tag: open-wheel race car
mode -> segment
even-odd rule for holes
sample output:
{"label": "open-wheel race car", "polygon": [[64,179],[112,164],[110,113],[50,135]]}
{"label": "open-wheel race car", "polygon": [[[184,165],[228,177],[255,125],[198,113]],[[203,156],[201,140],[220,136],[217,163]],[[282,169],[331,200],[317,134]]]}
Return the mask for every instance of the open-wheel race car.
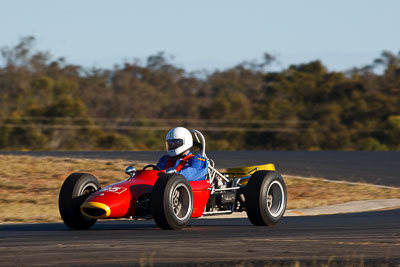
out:
{"label": "open-wheel race car", "polygon": [[136,171],[134,167],[130,166],[125,170],[129,178],[102,188],[97,180],[93,175],[86,173],[73,173],[67,177],[61,188],[59,196],[59,209],[62,219],[66,225],[74,229],[89,229],[99,219],[106,219],[129,218],[138,219],[142,218],[149,219],[153,218],[158,226],[163,229],[180,229],[186,226],[191,218],[220,214],[228,214],[245,211],[251,223],[258,226],[274,225],[279,222],[285,211],[287,199],[286,187],[282,176],[276,171],[273,164],[228,169],[225,173],[219,172],[215,167],[213,160],[208,158],[205,152],[206,143],[203,135],[198,130],[190,130],[195,139],[193,145],[199,148],[202,156],[208,163],[208,172],[204,180],[188,181],[183,175],[176,173],[167,173],[154,165],[147,165],[141,170]]}

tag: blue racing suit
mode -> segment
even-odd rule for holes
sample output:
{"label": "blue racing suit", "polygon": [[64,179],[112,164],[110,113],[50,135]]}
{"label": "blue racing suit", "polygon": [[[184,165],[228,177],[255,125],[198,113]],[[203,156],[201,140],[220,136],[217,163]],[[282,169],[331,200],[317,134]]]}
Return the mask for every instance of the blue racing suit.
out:
{"label": "blue racing suit", "polygon": [[194,155],[190,152],[183,158],[179,158],[171,157],[167,155],[162,156],[157,164],[160,169],[165,170],[175,169],[177,173],[181,174],[189,181],[204,180],[207,174],[208,170],[208,164],[206,159],[198,154]]}

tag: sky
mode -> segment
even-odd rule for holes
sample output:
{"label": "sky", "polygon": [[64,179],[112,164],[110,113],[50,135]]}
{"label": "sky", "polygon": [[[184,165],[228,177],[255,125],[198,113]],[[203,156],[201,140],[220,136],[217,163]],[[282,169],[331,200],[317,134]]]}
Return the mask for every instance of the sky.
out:
{"label": "sky", "polygon": [[175,65],[188,71],[203,70],[213,71],[217,69],[222,70],[236,65],[244,61],[261,60],[265,52],[277,56],[278,62],[270,68],[283,69],[292,64],[306,63],[319,58],[329,70],[342,71],[369,64],[385,50],[398,54],[400,47],[400,0],[337,0],[333,1],[315,0],[291,1],[249,0],[245,1],[229,0],[204,0],[200,1],[180,0],[149,0],[145,1],[127,0],[70,0],[66,1],[46,0],[0,0],[0,47],[15,46],[22,37],[33,35],[36,39],[36,50],[49,51],[55,58],[64,57],[68,63],[91,67],[110,68],[115,65],[138,58],[145,62],[147,57],[162,51],[173,57],[172,61]]}

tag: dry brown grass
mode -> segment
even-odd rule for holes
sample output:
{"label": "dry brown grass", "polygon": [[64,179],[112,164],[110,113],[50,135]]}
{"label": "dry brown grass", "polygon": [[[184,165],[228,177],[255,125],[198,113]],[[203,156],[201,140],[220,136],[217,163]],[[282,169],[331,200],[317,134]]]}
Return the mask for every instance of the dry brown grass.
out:
{"label": "dry brown grass", "polygon": [[137,167],[143,167],[144,163],[121,160],[77,159],[65,158],[36,157],[20,156],[0,156],[0,215],[1,213],[0,222],[49,222],[60,221],[60,217],[58,211],[58,194],[62,184],[67,176],[73,172],[88,172],[94,174],[99,180],[103,186],[115,182],[126,179],[124,172],[125,167],[133,164]]}
{"label": "dry brown grass", "polygon": [[310,179],[290,177],[289,176],[284,177],[288,193],[288,209],[301,208],[305,208],[337,204],[360,200],[385,199],[391,199],[400,198],[400,188],[387,188],[369,184],[355,183],[356,184],[348,183],[339,183],[325,180],[321,178],[315,179],[317,178]]}
{"label": "dry brown grass", "polygon": [[[129,165],[133,165],[138,168],[144,167],[144,163],[120,160],[79,159],[19,156],[0,156],[0,222],[49,222],[60,221],[58,210],[58,195],[60,187],[67,176],[73,172],[88,172],[93,174],[101,181],[102,186],[125,179],[124,168]],[[288,208],[302,208],[341,203],[356,200],[387,198],[400,198],[400,188],[389,189],[376,187],[371,185],[355,185],[331,183],[327,182],[322,179],[316,179],[310,180],[285,177],[288,190]]]}

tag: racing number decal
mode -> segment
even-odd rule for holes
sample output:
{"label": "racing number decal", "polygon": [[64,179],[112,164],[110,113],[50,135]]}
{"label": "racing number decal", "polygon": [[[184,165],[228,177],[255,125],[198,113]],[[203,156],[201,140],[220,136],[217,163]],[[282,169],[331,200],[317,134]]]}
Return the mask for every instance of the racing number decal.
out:
{"label": "racing number decal", "polygon": [[120,187],[114,186],[112,187],[108,187],[103,189],[102,191],[106,191],[115,193],[120,194],[126,191],[128,189],[124,187]]}

